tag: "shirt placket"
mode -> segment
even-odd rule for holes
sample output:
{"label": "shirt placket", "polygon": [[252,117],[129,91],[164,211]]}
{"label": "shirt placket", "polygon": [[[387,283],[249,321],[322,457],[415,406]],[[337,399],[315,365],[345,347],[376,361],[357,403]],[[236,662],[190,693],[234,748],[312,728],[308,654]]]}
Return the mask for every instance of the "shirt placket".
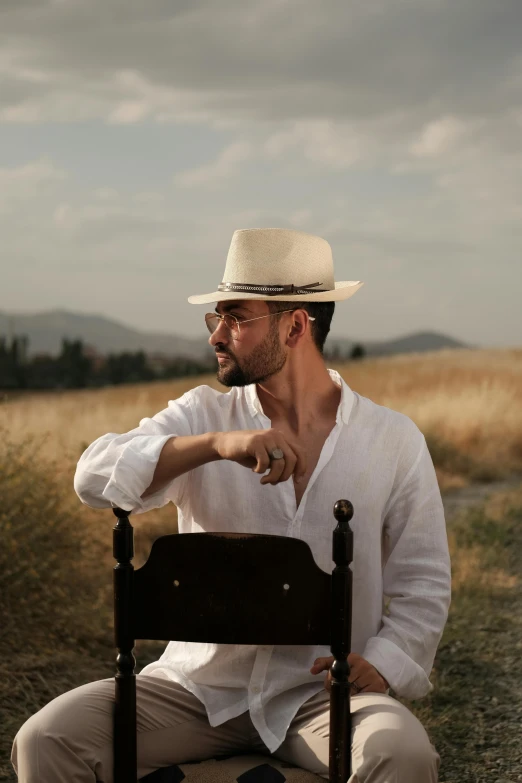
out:
{"label": "shirt placket", "polygon": [[248,695],[249,709],[254,725],[265,724],[262,705],[263,689],[267,671],[273,649],[273,645],[259,645],[257,651],[248,688]]}
{"label": "shirt placket", "polygon": [[[290,520],[289,527],[291,527],[293,519],[295,516],[295,495],[291,478],[287,480],[289,481],[276,485],[280,490],[286,516]],[[269,429],[272,425],[271,420],[260,410],[258,410],[255,420],[256,427],[260,429]]]}
{"label": "shirt placket", "polygon": [[[341,431],[342,425],[342,421],[338,412],[335,425],[325,442],[315,469],[310,479],[298,509],[297,506],[293,481],[291,477],[285,482],[278,485],[281,491],[285,509],[287,516],[290,521],[288,525],[286,535],[289,537],[299,537],[304,510],[308,494],[319,475],[331,458]],[[258,410],[258,415],[256,418],[256,424],[259,429],[266,429],[271,427],[271,421],[262,411]]]}
{"label": "shirt placket", "polygon": [[[310,479],[298,509],[297,507],[294,486],[291,479],[279,485],[285,509],[289,522],[286,535],[290,537],[299,537],[304,510],[308,494],[320,473],[330,460],[342,428],[342,423],[338,417],[335,425],[325,442],[315,469]],[[253,724],[259,733],[263,734],[269,730],[266,724],[263,708],[263,687],[274,646],[263,645],[258,647],[248,689],[249,710]],[[259,410],[259,416],[256,423],[259,428],[271,427],[271,420]]]}
{"label": "shirt placket", "polygon": [[297,507],[293,482],[286,482],[284,486],[286,493],[285,502],[289,510],[290,521],[286,535],[289,537],[300,537],[301,525],[308,495],[311,489],[321,472],[331,459],[338,439],[341,431],[341,423],[337,422],[324,444],[317,464],[301,500],[299,507]]}

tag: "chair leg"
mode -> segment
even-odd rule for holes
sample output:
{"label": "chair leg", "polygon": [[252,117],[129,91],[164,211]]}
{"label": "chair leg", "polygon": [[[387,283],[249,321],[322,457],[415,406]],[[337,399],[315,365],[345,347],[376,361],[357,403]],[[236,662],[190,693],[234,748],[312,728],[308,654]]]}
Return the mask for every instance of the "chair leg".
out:
{"label": "chair leg", "polygon": [[351,724],[350,701],[350,683],[332,681],[330,701],[329,777],[330,783],[346,783],[351,774]]}
{"label": "chair leg", "polygon": [[114,731],[114,762],[113,773],[114,783],[137,783],[137,737],[136,714],[136,678],[134,674],[121,676],[118,673],[115,677]]}

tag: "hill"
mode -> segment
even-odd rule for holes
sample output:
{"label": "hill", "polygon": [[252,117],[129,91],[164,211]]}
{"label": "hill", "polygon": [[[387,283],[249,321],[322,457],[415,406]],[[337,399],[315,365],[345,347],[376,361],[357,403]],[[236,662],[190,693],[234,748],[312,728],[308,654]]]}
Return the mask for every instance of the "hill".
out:
{"label": "hill", "polygon": [[71,339],[81,339],[84,343],[93,347],[101,354],[143,351],[147,353],[160,353],[169,356],[186,356],[196,358],[203,358],[207,352],[206,341],[199,338],[191,339],[176,335],[143,332],[101,315],[93,314],[80,314],[62,310],[55,310],[36,314],[7,313],[0,311],[0,335],[4,336],[13,333],[18,335],[25,334],[29,337],[29,356],[39,353],[46,353],[54,356],[59,355],[63,338]]}
{"label": "hill", "polygon": [[[27,334],[29,341],[29,358],[37,353],[45,353],[55,356],[60,354],[62,339],[80,339],[97,350],[101,354],[142,351],[170,356],[186,356],[199,359],[214,355],[205,337],[187,338],[180,335],[139,331],[122,323],[98,314],[79,314],[62,309],[33,314],[0,312],[0,336]],[[346,357],[355,343],[363,345],[368,356],[389,355],[398,353],[431,351],[446,348],[459,348],[472,347],[445,335],[431,332],[421,332],[386,341],[363,341],[329,336],[325,348],[329,350],[337,346],[341,356]]]}
{"label": "hill", "polygon": [[446,348],[472,348],[476,347],[454,339],[446,335],[434,332],[419,332],[386,341],[353,341],[332,337],[328,338],[328,346],[338,345],[342,355],[346,355],[356,343],[363,345],[368,356],[384,356],[402,353],[410,353],[434,351]]}

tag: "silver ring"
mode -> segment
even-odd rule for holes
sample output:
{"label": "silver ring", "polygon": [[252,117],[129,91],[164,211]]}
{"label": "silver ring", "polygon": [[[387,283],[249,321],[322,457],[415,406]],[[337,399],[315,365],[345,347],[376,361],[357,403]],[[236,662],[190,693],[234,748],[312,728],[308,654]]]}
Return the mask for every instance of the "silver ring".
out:
{"label": "silver ring", "polygon": [[280,448],[276,448],[269,452],[269,455],[272,460],[276,460],[284,458],[284,453]]}
{"label": "silver ring", "polygon": [[351,684],[355,689],[358,693],[363,690],[363,688],[359,686],[354,682],[351,683]]}

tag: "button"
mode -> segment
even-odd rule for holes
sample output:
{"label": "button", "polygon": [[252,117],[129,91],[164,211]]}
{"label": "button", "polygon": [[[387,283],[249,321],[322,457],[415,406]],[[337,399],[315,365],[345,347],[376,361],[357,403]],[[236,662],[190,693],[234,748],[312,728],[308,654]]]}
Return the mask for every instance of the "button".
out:
{"label": "button", "polygon": [[252,692],[257,694],[257,693],[261,692],[260,691],[259,687],[255,686],[253,687],[252,688]]}

